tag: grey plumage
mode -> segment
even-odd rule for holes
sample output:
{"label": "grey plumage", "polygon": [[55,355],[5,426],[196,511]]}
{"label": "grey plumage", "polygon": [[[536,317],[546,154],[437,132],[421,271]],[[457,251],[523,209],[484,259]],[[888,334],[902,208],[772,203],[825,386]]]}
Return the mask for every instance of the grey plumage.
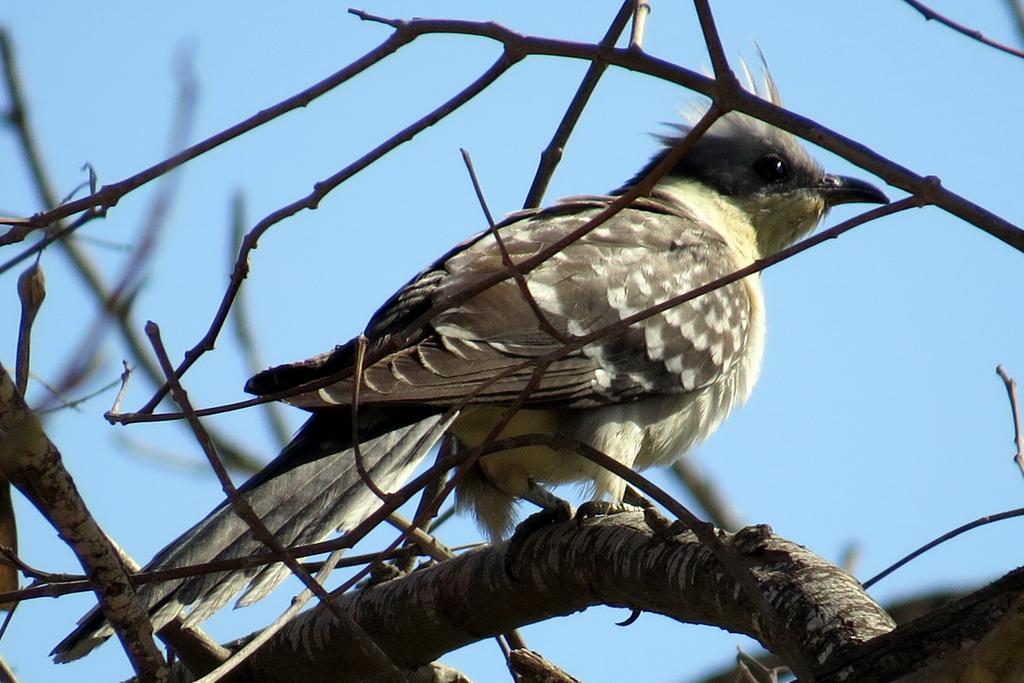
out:
{"label": "grey plumage", "polygon": [[[313,543],[337,528],[355,526],[364,516],[364,510],[373,508],[378,499],[362,482],[355,469],[352,451],[337,436],[335,421],[314,416],[277,460],[244,487],[245,498],[267,526],[285,546]],[[288,572],[282,564],[216,573],[163,582],[143,584],[137,588],[140,599],[150,607],[155,631],[192,606],[184,626],[200,624],[245,588],[239,607],[257,601],[278,585]],[[190,566],[221,559],[244,557],[266,551],[265,545],[253,538],[246,523],[225,503],[165,548],[145,568],[155,570]],[[363,441],[360,449],[367,472],[377,485],[387,491],[397,489],[445,431],[454,417],[438,414],[417,420]],[[53,651],[58,662],[78,659],[113,634],[99,611],[93,609]],[[294,457],[303,462],[289,462]]]}
{"label": "grey plumage", "polygon": [[[854,201],[885,202],[884,194],[862,181],[826,175],[792,136],[735,112],[718,121],[654,190],[525,275],[529,290],[548,322],[566,336],[584,335],[723,276],[785,246],[812,229],[831,205]],[[505,267],[493,236],[485,233],[451,250],[393,296],[366,326],[371,353],[397,337],[408,343],[365,370],[359,411],[361,451],[376,483],[384,488],[397,488],[443,435],[451,449],[471,447],[481,442],[533,373],[532,361],[562,346],[543,328],[511,279],[435,316],[420,330],[408,326],[437,303]],[[598,341],[555,360],[502,435],[555,432],[571,436],[636,469],[667,463],[713,431],[735,405],[748,397],[759,371],[764,338],[764,317],[759,278],[752,276],[653,316],[614,337]],[[376,507],[376,499],[361,483],[352,463],[350,421],[352,378],[289,397],[288,402],[314,413],[309,422],[277,460],[243,487],[249,500],[285,545],[310,542],[359,523]],[[491,536],[505,535],[513,522],[513,504],[537,485],[587,481],[596,496],[620,500],[623,482],[572,453],[534,447],[485,455],[457,493],[459,507],[472,510]],[[217,574],[140,588],[158,626],[190,607],[189,624],[202,621],[248,584],[243,601],[256,601],[280,581],[284,570],[278,564],[267,569]],[[607,206],[615,196],[571,198],[547,209],[514,213],[498,227],[513,261],[522,261],[564,237]],[[222,506],[160,553],[148,568],[169,568],[263,551],[229,507]],[[264,371],[248,382],[247,389],[259,395],[298,387],[353,367],[356,346],[351,342],[317,358]],[[62,662],[82,655],[111,633],[98,614],[92,614],[54,650]],[[767,94],[778,99],[770,81]]]}

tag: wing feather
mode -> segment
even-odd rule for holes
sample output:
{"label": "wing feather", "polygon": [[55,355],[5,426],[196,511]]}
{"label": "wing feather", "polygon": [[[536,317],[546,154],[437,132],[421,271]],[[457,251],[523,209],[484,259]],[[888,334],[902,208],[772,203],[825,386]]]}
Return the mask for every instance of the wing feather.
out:
{"label": "wing feather", "polygon": [[[551,361],[527,404],[557,403],[567,408],[638,400],[657,395],[695,391],[713,382],[740,359],[749,327],[750,305],[743,283],[735,283],[647,319],[625,331],[550,359],[564,345],[548,332],[514,280],[508,279],[437,315],[404,347],[365,369],[361,403],[366,406],[413,404],[446,407],[467,399],[472,403],[507,403],[515,399],[531,379],[539,359]],[[565,337],[588,334],[722,276],[739,267],[721,236],[678,205],[646,198],[630,206],[525,275],[530,294],[548,322]],[[366,327],[372,345],[399,333],[408,338],[408,325],[440,301],[506,268],[493,235],[483,234],[449,252],[393,296]],[[582,198],[546,210],[519,213],[498,226],[513,262],[521,262],[560,240],[602,210],[612,198]],[[319,358],[265,372],[253,379],[256,387],[279,387],[296,378],[311,381],[354,361],[351,343]],[[288,400],[307,409],[351,403],[352,376]]]}

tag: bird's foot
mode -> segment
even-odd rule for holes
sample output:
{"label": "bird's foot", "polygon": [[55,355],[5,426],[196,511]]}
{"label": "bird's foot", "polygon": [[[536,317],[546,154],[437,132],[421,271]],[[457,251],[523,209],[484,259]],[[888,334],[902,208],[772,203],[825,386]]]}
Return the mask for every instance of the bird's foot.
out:
{"label": "bird's foot", "polygon": [[582,527],[586,520],[593,517],[606,516],[630,512],[635,512],[644,510],[647,508],[630,503],[599,500],[592,500],[581,504],[578,509],[576,515],[576,519],[578,526]]}
{"label": "bird's foot", "polygon": [[550,507],[546,507],[538,512],[531,515],[518,525],[507,545],[504,557],[504,565],[506,576],[517,582],[521,576],[515,571],[515,564],[518,559],[523,547],[529,538],[538,531],[551,525],[565,522],[573,519],[573,510],[571,505],[563,500],[554,498],[555,503]]}
{"label": "bird's foot", "polygon": [[371,569],[369,575],[364,580],[359,583],[359,588],[366,588],[382,584],[400,577],[407,573],[392,563],[388,562],[382,562],[374,565]]}
{"label": "bird's foot", "polygon": [[652,506],[644,508],[644,514],[645,522],[652,532],[655,540],[667,541],[690,530],[679,520],[671,521]]}

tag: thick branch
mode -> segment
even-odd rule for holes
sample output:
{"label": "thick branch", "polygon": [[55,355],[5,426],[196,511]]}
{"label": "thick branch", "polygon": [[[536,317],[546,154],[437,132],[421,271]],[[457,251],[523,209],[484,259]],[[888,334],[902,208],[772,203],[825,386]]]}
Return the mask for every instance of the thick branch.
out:
{"label": "thick branch", "polygon": [[837,683],[845,681],[900,681],[922,683],[952,683],[956,681],[1021,681],[1020,674],[1024,669],[1024,567],[985,587],[879,637],[854,656],[843,658],[842,665],[817,677],[817,683]]}
{"label": "thick branch", "polygon": [[115,548],[95,522],[62,463],[59,451],[48,439],[4,368],[0,365],[0,470],[42,513],[72,548],[97,589],[97,595],[105,614],[117,632],[136,671],[142,680],[166,680],[167,668],[153,641],[151,624]]}
{"label": "thick branch", "polygon": [[[522,625],[569,614],[600,603],[661,613],[684,622],[711,624],[767,641],[754,607],[741,597],[737,584],[706,549],[688,533],[668,540],[655,537],[638,513],[591,520],[581,528],[574,523],[553,526],[531,535],[513,560],[519,580],[511,580],[505,571],[505,544],[471,552],[409,576],[345,596],[340,603],[400,667],[414,667],[430,661],[453,649]],[[759,584],[787,626],[800,636],[808,661],[820,662],[892,629],[891,619],[866,595],[849,575],[793,543],[756,532],[722,536],[751,568]],[[352,669],[348,651],[349,635],[330,612],[318,608],[298,618],[240,668],[238,681],[302,680],[309,683]]]}

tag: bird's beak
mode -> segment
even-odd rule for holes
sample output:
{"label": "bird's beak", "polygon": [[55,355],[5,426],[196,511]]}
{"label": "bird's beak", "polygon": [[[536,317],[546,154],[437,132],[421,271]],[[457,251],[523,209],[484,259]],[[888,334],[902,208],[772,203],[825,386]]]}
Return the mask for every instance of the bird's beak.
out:
{"label": "bird's beak", "polygon": [[828,174],[823,177],[818,189],[822,197],[829,207],[849,203],[869,203],[886,204],[890,201],[884,193],[872,184],[856,178]]}

